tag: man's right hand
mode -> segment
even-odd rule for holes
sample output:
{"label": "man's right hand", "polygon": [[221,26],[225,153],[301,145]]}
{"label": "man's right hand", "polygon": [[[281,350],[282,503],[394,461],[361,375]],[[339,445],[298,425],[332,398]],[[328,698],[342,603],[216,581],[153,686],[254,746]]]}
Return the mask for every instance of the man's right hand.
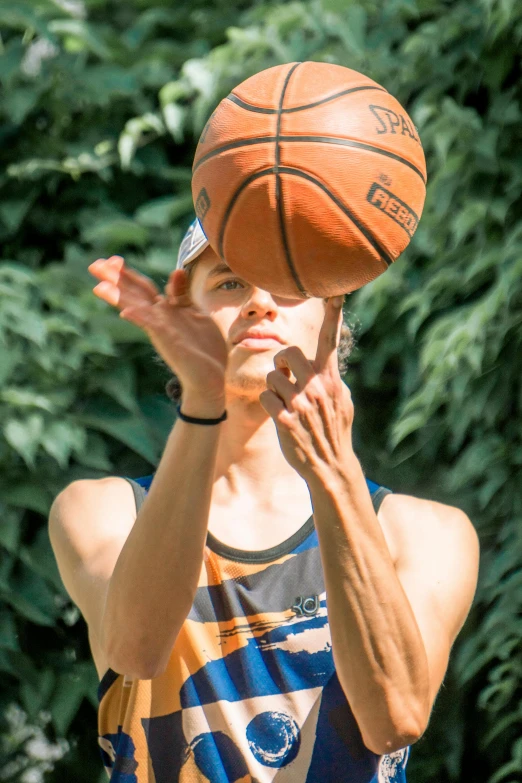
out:
{"label": "man's right hand", "polygon": [[224,400],[225,376],[228,357],[226,341],[214,320],[192,301],[188,277],[184,270],[174,270],[170,275],[163,296],[150,278],[126,266],[123,257],[113,256],[108,259],[98,259],[88,267],[89,272],[101,282],[92,289],[96,296],[119,309],[121,317],[137,325],[145,331],[157,352],[179,379],[183,389],[183,397],[204,399],[210,402]]}

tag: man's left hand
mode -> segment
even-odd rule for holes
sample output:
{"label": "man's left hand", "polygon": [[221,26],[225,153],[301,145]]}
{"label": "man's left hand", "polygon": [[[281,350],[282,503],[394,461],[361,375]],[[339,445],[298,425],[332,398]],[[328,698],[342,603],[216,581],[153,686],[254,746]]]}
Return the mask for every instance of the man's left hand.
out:
{"label": "man's left hand", "polygon": [[[337,351],[341,333],[343,296],[329,298],[320,332],[315,360],[308,360],[298,346],[291,346],[274,355],[275,369],[267,374],[267,389],[260,394],[259,399],[263,408],[274,419],[282,451],[288,462],[308,483],[323,479],[332,472],[342,476],[343,468],[353,454],[351,433],[354,411],[350,391],[339,375]],[[290,381],[290,372],[294,375],[296,383]]]}

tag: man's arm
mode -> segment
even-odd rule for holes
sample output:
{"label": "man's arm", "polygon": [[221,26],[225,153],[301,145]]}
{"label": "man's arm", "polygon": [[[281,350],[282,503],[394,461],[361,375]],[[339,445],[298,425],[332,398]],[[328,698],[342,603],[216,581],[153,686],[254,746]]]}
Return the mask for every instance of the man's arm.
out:
{"label": "man's arm", "polygon": [[360,464],[354,457],[341,480],[316,482],[310,487],[324,573],[333,652],[337,675],[357,721],[366,746],[378,754],[388,753],[415,742],[425,731],[434,701],[446,671],[451,647],[468,614],[477,585],[479,554],[478,536],[467,516],[456,508],[403,495],[386,496],[378,515],[392,532],[400,553],[394,565],[379,521],[374,511]]}
{"label": "man's arm", "polygon": [[434,699],[447,666],[450,647],[469,610],[475,592],[478,570],[478,538],[466,515],[455,509],[413,498],[384,500],[383,513],[391,512],[396,527],[404,526],[399,558],[392,559],[382,527],[374,511],[362,469],[352,447],[353,403],[349,389],[340,377],[337,352],[342,325],[342,296],[329,298],[314,360],[307,359],[300,348],[291,345],[274,356],[274,370],[267,374],[267,388],[258,398],[275,423],[281,449],[289,464],[306,480],[310,491],[326,587],[333,656],[338,678],[356,719],[367,748],[381,755],[415,742],[426,729]]}
{"label": "man's arm", "polygon": [[[110,667],[117,672],[143,679],[152,679],[164,671],[180,628],[191,608],[200,575],[206,538],[220,426],[198,426],[178,419],[171,432],[148,494],[137,516],[126,507],[117,507],[122,494],[111,479],[73,482],[58,495],[53,504],[49,519],[50,538],[64,584],[72,599],[80,608]],[[183,413],[196,417],[213,418],[222,415],[224,400],[213,403],[191,399],[183,402]]]}

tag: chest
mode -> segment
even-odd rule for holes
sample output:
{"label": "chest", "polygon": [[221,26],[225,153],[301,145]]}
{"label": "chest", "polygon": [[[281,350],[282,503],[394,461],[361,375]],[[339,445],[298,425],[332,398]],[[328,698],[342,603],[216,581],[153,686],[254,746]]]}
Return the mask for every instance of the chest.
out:
{"label": "chest", "polygon": [[[272,513],[261,512],[253,508],[226,508],[215,506],[210,508],[208,529],[210,533],[218,542],[245,552],[258,552],[284,545],[292,537],[297,535],[301,529],[313,519],[313,506],[309,503],[296,508],[290,504]],[[399,558],[400,552],[399,543],[401,536],[381,508],[378,512],[377,519],[394,565]]]}
{"label": "chest", "polygon": [[262,512],[250,507],[229,509],[218,507],[210,508],[208,529],[212,536],[224,544],[239,549],[249,551],[259,551],[269,549],[279,545],[297,532],[310,518],[313,512],[312,505],[294,508],[289,505],[273,513]]}

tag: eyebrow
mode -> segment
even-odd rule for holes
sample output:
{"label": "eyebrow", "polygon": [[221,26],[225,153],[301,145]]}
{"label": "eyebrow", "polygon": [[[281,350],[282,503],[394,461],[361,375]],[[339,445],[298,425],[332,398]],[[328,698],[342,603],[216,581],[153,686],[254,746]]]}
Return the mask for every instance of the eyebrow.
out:
{"label": "eyebrow", "polygon": [[222,262],[214,267],[207,275],[207,279],[211,279],[216,277],[224,273],[231,272],[233,271],[230,268],[226,263]]}

